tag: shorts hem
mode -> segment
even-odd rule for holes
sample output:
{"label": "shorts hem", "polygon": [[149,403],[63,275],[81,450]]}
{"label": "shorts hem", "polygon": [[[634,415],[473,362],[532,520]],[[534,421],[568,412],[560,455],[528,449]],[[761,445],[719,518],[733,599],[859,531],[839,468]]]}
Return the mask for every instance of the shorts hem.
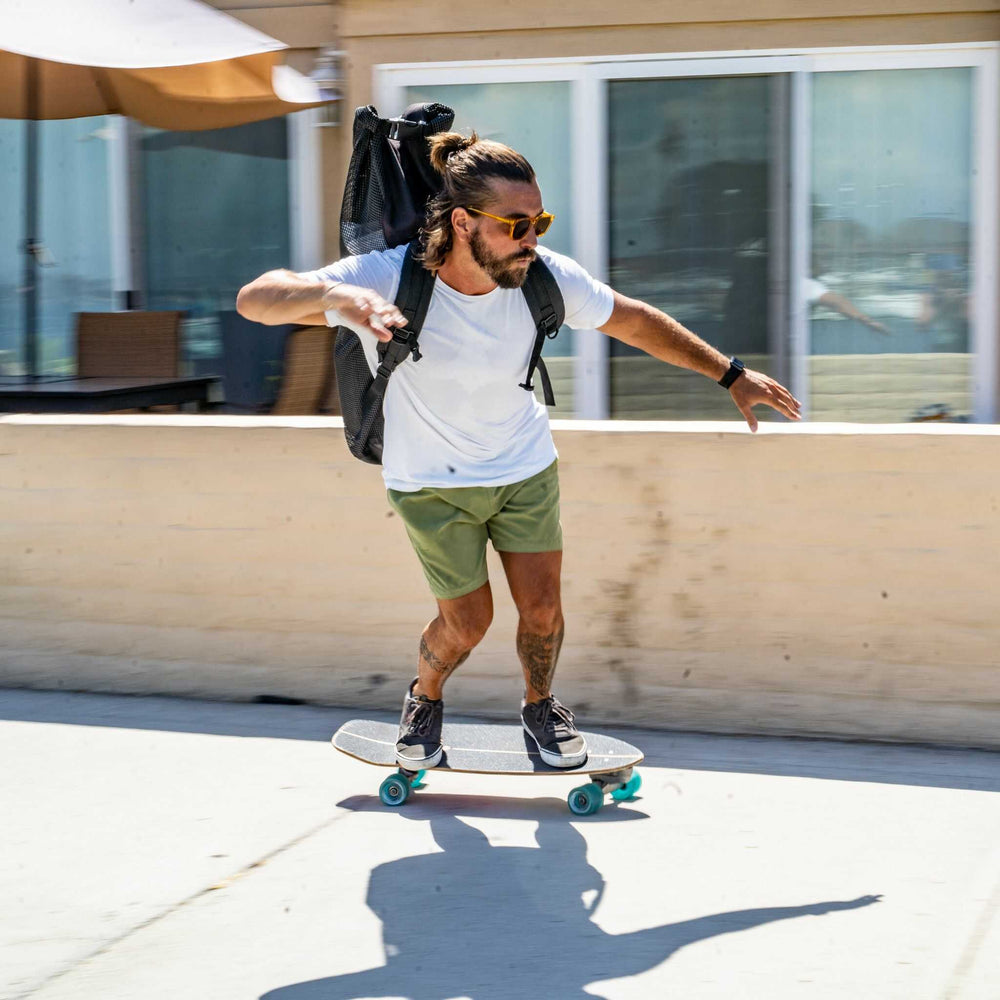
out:
{"label": "shorts hem", "polygon": [[561,543],[557,546],[540,546],[536,545],[528,546],[509,546],[499,547],[494,544],[494,550],[499,553],[526,554],[536,554],[550,552],[562,552],[564,547]]}
{"label": "shorts hem", "polygon": [[484,575],[480,581],[470,586],[463,586],[454,591],[450,591],[445,593],[439,593],[433,585],[429,586],[434,597],[439,600],[454,600],[467,595],[481,588],[484,584],[488,582],[488,575]]}

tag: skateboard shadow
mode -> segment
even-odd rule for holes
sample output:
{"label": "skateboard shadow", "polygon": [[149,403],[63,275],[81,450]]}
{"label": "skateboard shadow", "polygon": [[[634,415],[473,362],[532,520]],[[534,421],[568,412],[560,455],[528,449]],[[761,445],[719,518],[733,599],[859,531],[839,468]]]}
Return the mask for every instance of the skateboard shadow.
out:
{"label": "skateboard shadow", "polygon": [[[398,811],[408,819],[433,820],[438,817],[461,815],[465,817],[512,819],[566,823],[572,821],[565,798],[496,796],[440,793],[435,792],[422,800],[418,791],[416,802],[412,799]],[[641,795],[623,805],[606,802],[599,812],[584,819],[587,824],[610,822],[625,822],[649,819],[649,815],[635,807]],[[358,812],[385,812],[387,808],[376,795],[354,795],[337,802],[337,808]]]}
{"label": "skateboard shadow", "polygon": [[604,980],[636,975],[658,966],[688,944],[778,921],[865,907],[880,897],[725,912],[623,934],[607,934],[592,920],[606,886],[600,872],[586,861],[586,840],[565,818],[540,820],[536,834],[537,848],[493,847],[481,832],[454,816],[442,802],[410,811],[407,818],[428,820],[440,852],[397,860],[375,867],[370,878],[366,904],[381,921],[386,964],[363,971],[293,984],[267,992],[260,1000],[352,1000],[368,998],[507,1000],[514,997],[557,997],[561,1000],[592,1000],[596,993],[584,991]]}

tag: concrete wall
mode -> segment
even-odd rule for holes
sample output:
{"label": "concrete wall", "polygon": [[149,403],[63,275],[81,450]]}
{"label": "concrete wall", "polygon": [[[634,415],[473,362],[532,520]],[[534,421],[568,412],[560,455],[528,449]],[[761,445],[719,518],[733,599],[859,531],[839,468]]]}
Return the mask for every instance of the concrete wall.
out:
{"label": "concrete wall", "polygon": [[[767,426],[754,438],[739,424],[568,423],[555,425],[562,469],[567,636],[557,689],[588,725],[612,722],[723,731],[829,734],[1000,746],[997,585],[1000,428],[978,426]],[[395,709],[414,669],[418,634],[434,608],[400,523],[385,504],[379,473],[348,456],[336,418],[125,416],[77,417],[0,417],[0,685],[244,698],[270,693],[336,704]],[[511,715],[520,697],[512,608],[495,556],[491,555],[497,613],[491,635],[451,682],[448,705],[460,710]]]}

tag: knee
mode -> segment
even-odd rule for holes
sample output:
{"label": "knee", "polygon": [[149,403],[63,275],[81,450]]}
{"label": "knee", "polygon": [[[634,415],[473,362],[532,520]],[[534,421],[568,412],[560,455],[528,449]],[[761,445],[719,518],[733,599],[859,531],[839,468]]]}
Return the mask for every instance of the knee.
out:
{"label": "knee", "polygon": [[445,623],[454,646],[466,652],[471,650],[479,644],[484,637],[492,622],[493,612],[492,607],[484,605],[458,617],[451,619]]}
{"label": "knee", "polygon": [[561,607],[559,600],[535,602],[532,606],[521,609],[520,614],[522,629],[532,634],[545,636],[554,635],[563,631],[564,625]]}

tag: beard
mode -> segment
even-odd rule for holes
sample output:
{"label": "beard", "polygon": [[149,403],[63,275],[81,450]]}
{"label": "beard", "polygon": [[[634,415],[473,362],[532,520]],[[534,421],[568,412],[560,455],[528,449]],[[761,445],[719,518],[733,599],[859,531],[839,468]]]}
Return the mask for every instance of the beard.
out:
{"label": "beard", "polygon": [[525,282],[528,269],[516,263],[522,260],[534,260],[536,255],[533,250],[522,250],[507,256],[496,255],[487,246],[485,240],[475,231],[470,238],[470,250],[474,260],[499,287],[506,289],[520,288]]}

